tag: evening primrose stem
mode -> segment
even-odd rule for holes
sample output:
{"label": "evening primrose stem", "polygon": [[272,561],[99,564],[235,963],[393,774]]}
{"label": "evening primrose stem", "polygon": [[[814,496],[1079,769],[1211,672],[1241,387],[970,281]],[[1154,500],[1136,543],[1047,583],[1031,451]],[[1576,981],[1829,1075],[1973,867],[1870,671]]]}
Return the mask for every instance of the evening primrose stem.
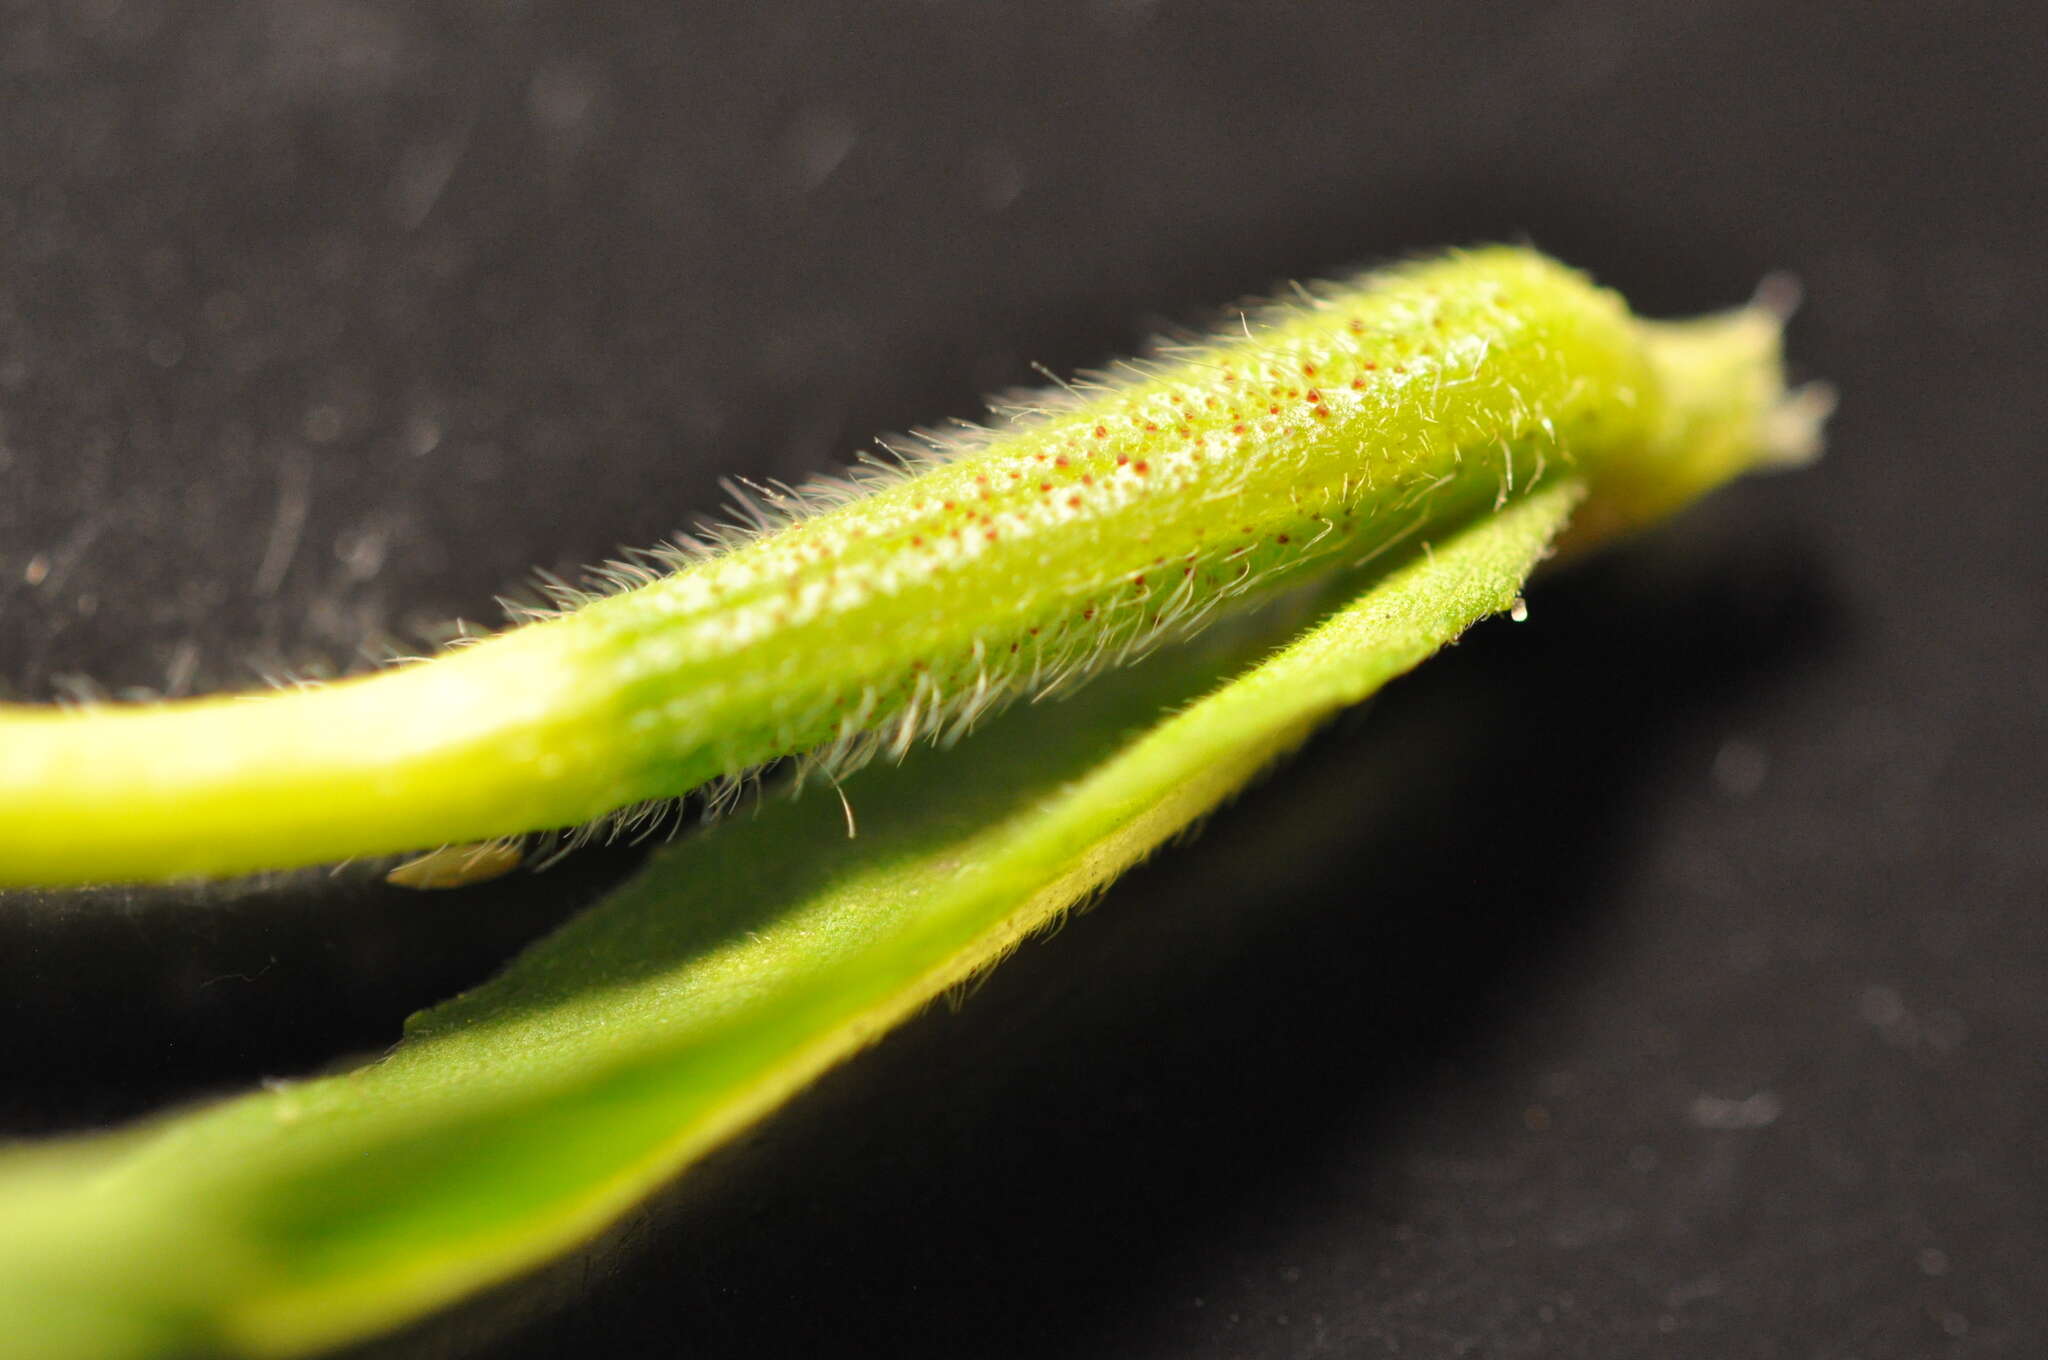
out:
{"label": "evening primrose stem", "polygon": [[315,688],[246,697],[60,711],[0,706],[0,886],[222,875],[569,827],[797,754],[833,773],[925,738],[951,739],[1002,702],[1048,692],[1180,638],[1277,588],[1412,544],[1570,477],[1589,492],[1569,540],[1579,547],[1653,521],[1744,469],[1810,451],[1824,407],[1784,390],[1778,313],[1767,303],[1687,323],[1640,322],[1616,295],[1528,249],[1489,248],[1398,267],[1277,303],[1193,344],[1169,346],[1124,371],[1015,398],[993,428],[928,438],[930,453],[796,492],[756,487],[756,529],[616,567],[617,593],[564,598],[564,610],[428,661]]}

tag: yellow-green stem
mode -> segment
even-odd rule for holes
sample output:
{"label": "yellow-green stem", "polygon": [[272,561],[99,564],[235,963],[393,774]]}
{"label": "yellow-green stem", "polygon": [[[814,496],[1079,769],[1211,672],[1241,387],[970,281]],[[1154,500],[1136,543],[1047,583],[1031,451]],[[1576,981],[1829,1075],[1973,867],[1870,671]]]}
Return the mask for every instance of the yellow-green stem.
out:
{"label": "yellow-green stem", "polygon": [[326,686],[251,697],[65,711],[0,706],[0,886],[224,875],[570,826],[787,755],[818,751],[831,769],[962,730],[990,708],[1135,657],[1275,588],[1443,533],[1570,474],[1591,488],[1571,541],[1582,546],[1658,517],[1745,467],[1807,446],[1817,413],[1785,398],[1779,359],[1780,317],[1760,306],[1690,323],[1643,323],[1613,294],[1533,252],[1499,247],[1401,267],[1271,309],[1202,344],[1162,353],[1128,378],[1039,396],[1007,424],[954,441],[918,466],[861,488],[823,487],[793,505],[786,526],[686,561],[636,587],[432,660]]}

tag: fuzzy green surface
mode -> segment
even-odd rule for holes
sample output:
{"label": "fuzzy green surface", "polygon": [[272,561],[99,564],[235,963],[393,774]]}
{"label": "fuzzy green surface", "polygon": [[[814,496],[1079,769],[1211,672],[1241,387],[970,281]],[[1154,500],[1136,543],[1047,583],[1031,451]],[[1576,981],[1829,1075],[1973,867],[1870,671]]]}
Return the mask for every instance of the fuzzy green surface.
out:
{"label": "fuzzy green surface", "polygon": [[66,713],[0,706],[0,886],[228,874],[570,826],[801,752],[836,774],[927,737],[953,737],[997,705],[1132,660],[1309,571],[1354,563],[1405,539],[1434,535],[1568,472],[1591,486],[1587,533],[1600,537],[1661,513],[1758,456],[1781,393],[1775,320],[1747,312],[1688,328],[1636,322],[1618,297],[1530,250],[1492,248],[1397,268],[1269,308],[1212,338],[1163,352],[1111,380],[1031,396],[998,428],[947,437],[914,466],[784,497],[782,527],[661,562],[659,579],[423,664],[294,694]]}
{"label": "fuzzy green surface", "polygon": [[822,789],[662,852],[635,882],[524,954],[495,982],[415,1018],[401,1047],[377,1064],[178,1115],[117,1135],[20,1150],[0,1159],[0,1303],[9,1354],[28,1360],[99,1360],[214,1352],[270,1355],[303,1352],[387,1328],[584,1241],[666,1178],[949,986],[969,976],[1211,809],[1333,710],[1361,699],[1515,597],[1581,490],[1567,482],[1481,521],[1389,572],[1267,659],[1259,656],[1304,619],[1299,602],[1122,673],[1068,704],[1019,710],[973,743],[871,770],[846,782],[862,830],[846,840],[838,800]]}

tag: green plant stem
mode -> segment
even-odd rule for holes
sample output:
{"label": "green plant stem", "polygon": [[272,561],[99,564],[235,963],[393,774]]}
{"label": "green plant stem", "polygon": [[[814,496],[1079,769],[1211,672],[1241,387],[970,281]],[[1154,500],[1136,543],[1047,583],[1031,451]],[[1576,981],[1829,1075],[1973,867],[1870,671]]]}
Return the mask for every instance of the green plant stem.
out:
{"label": "green plant stem", "polygon": [[1688,324],[1640,323],[1616,296],[1528,250],[1490,249],[1397,269],[1267,313],[1194,349],[1163,354],[1135,378],[1047,396],[1010,425],[955,441],[918,467],[865,489],[825,488],[791,502],[786,527],[636,575],[646,583],[432,660],[324,687],[259,696],[65,712],[0,706],[0,886],[214,876],[566,827],[805,751],[839,774],[879,751],[900,756],[919,737],[952,737],[993,707],[1138,657],[1290,582],[1435,535],[1564,478],[1583,478],[1591,493],[1574,542],[1593,542],[1655,518],[1747,465],[1803,448],[1815,421],[1783,396],[1777,315],[1756,307]]}

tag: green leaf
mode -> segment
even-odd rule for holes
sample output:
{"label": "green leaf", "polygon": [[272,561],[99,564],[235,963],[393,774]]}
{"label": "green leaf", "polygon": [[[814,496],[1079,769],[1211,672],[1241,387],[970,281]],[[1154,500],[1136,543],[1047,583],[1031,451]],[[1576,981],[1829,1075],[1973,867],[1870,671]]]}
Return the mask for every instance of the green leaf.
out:
{"label": "green leaf", "polygon": [[382,1060],[340,1075],[292,1084],[102,1137],[18,1150],[0,1160],[0,1305],[10,1355],[106,1359],[210,1351],[271,1355],[305,1352],[396,1325],[583,1242],[687,1164],[775,1107],[817,1074],[979,970],[1211,810],[1335,710],[1358,701],[1512,600],[1580,495],[1563,484],[1514,503],[1391,571],[1262,661],[1275,630],[1308,623],[1299,605],[1113,676],[1072,701],[1016,712],[958,750],[927,752],[845,782],[849,813],[825,788],[660,852],[634,882],[528,951],[489,984],[414,1018],[405,1041]]}

